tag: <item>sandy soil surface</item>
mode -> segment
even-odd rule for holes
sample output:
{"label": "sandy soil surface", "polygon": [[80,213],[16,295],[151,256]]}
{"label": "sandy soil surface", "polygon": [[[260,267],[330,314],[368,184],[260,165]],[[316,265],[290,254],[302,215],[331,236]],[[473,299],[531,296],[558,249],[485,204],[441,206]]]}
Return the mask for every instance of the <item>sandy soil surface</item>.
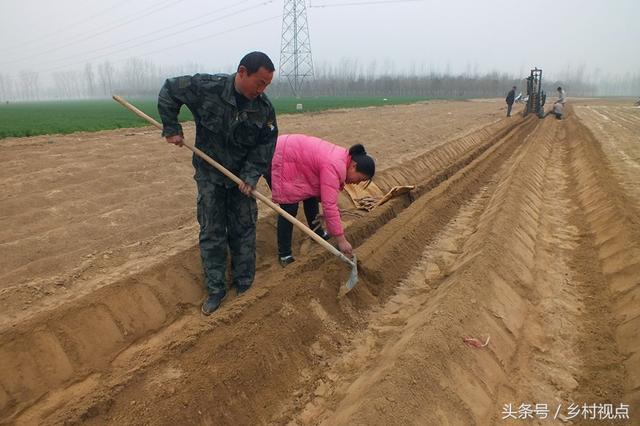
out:
{"label": "sandy soil surface", "polygon": [[[295,244],[298,261],[284,269],[275,265],[274,216],[263,209],[258,225],[258,272],[255,287],[245,295],[231,298],[210,318],[198,314],[203,291],[194,214],[195,191],[188,153],[162,144],[156,131],[145,129],[1,140],[0,291],[0,419],[19,424],[91,423],[96,424],[519,424],[524,420],[508,419],[508,406],[520,417],[528,404],[538,408],[530,414],[532,424],[589,424],[589,405],[610,404],[621,418],[627,408],[631,420],[611,420],[611,424],[640,424],[640,195],[637,169],[640,111],[613,101],[570,101],[565,120],[505,117],[502,102],[443,102],[279,117],[281,133],[311,133],[345,146],[360,142],[378,159],[380,172],[375,181],[383,190],[398,184],[418,185],[414,191],[366,214],[354,211],[346,197],[340,201],[359,260],[360,284],[347,294],[343,286],[349,271],[342,263],[298,235]],[[467,338],[475,338],[487,346],[473,347]],[[545,404],[549,418],[541,418]]]}
{"label": "sandy soil surface", "polygon": [[[195,186],[189,151],[176,149],[164,143],[155,129],[124,129],[124,130],[1,140],[0,145],[3,167],[0,171],[2,214],[0,218],[0,256],[3,266],[0,272],[0,303],[9,308],[0,315],[0,326],[84,294],[147,266],[197,243],[197,223],[195,217]],[[378,160],[380,171],[498,119],[501,115],[497,105],[471,102],[436,102],[406,106],[332,111],[326,113],[282,116],[278,122],[282,133],[308,133],[345,146],[361,142]],[[193,138],[193,125],[186,125],[186,137]],[[271,212],[261,206],[262,216]],[[268,194],[265,184],[259,189]]]}
{"label": "sandy soil surface", "polygon": [[602,143],[602,149],[609,161],[616,165],[612,171],[625,190],[632,195],[632,199],[636,201],[640,200],[640,107],[614,102],[595,104],[591,102],[576,102],[575,113],[580,119]]}

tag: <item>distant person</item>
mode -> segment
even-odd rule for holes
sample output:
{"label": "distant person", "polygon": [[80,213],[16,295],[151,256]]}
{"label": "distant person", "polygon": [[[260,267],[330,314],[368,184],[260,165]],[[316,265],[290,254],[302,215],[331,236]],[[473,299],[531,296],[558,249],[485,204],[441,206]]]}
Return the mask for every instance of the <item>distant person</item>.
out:
{"label": "distant person", "polygon": [[560,120],[563,118],[563,114],[564,106],[561,102],[556,101],[553,105],[551,110],[543,117],[545,117],[550,114],[553,114],[556,118],[556,119]]}
{"label": "distant person", "polygon": [[225,278],[227,247],[230,249],[233,281],[238,296],[251,288],[255,275],[257,203],[250,195],[260,176],[264,174],[271,161],[278,133],[274,108],[263,92],[271,82],[275,68],[270,58],[262,52],[251,52],[242,58],[235,74],[198,74],[167,79],[159,94],[158,110],[163,123],[163,135],[169,144],[183,145],[183,133],[178,117],[181,106],[186,105],[193,114],[196,127],[196,146],[240,178],[244,183],[237,185],[198,156],[193,156],[197,189],[197,218],[200,226],[199,243],[204,273],[204,281],[208,296],[202,306],[202,314],[209,315],[219,307],[227,292]]}
{"label": "distant person", "polygon": [[[566,100],[565,97],[565,92],[560,85],[557,89],[558,95],[558,99],[554,103],[550,111],[545,114],[544,117],[550,114],[552,114],[559,120],[563,118],[564,109]],[[545,98],[546,101],[546,95]]]}
{"label": "distant person", "polygon": [[564,106],[566,101],[565,98],[565,92],[560,85],[557,89],[558,94],[558,98],[556,101],[556,103],[560,103]]}
{"label": "distant person", "polygon": [[[266,176],[268,183],[272,190],[272,200],[276,202],[287,212],[293,216],[297,214],[299,201],[304,201],[306,218],[310,226],[314,224],[319,210],[319,201],[322,205],[324,217],[327,227],[328,235],[319,227],[315,232],[327,240],[330,235],[335,238],[339,250],[347,256],[352,256],[352,247],[345,237],[337,202],[339,193],[346,183],[357,183],[371,180],[375,173],[375,160],[367,154],[363,145],[359,144],[353,145],[349,150],[319,138],[300,134],[291,134],[278,137],[271,167]],[[294,261],[291,247],[293,224],[279,215],[277,226],[278,255],[280,264],[284,267]]]}
{"label": "distant person", "polygon": [[513,86],[511,90],[509,91],[505,100],[507,105],[507,117],[511,117],[511,113],[513,104],[515,100],[515,96],[516,86]]}

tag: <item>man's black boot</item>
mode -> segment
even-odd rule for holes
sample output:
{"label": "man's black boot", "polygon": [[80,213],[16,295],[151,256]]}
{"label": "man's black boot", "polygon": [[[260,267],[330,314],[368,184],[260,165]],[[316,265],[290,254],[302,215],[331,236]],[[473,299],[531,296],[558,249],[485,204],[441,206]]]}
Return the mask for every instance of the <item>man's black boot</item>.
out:
{"label": "man's black boot", "polygon": [[204,315],[209,315],[219,308],[220,305],[226,296],[226,290],[219,291],[221,292],[210,294],[204,302],[201,309]]}

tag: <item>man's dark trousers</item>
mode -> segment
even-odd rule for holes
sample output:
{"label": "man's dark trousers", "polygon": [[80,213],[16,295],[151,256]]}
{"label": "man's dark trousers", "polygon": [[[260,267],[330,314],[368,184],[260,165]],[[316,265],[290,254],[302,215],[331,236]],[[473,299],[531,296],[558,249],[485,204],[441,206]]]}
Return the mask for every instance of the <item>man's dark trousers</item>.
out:
{"label": "man's dark trousers", "polygon": [[255,276],[257,207],[256,200],[241,193],[236,185],[228,187],[223,184],[215,184],[205,180],[197,180],[198,193],[197,208],[197,217],[200,225],[199,242],[205,277],[205,285],[210,295],[226,290],[225,280],[227,245],[230,249],[233,280],[235,285],[247,286],[252,284]]}

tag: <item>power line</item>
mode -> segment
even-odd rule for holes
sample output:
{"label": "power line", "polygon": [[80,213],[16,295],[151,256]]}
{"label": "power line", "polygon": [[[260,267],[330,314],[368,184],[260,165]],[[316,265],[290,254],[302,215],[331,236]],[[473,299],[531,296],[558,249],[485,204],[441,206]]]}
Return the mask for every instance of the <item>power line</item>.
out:
{"label": "power line", "polygon": [[117,8],[121,5],[125,3],[129,2],[129,0],[124,0],[113,5],[107,8],[88,17],[80,19],[69,24],[65,24],[66,28],[48,33],[26,41],[19,45],[11,47],[7,49],[0,50],[0,53],[4,53],[12,51],[24,49],[25,45],[31,44],[37,41],[41,41],[60,34],[66,32],[72,28],[80,24],[85,24],[98,17],[112,10]]}
{"label": "power line", "polygon": [[[142,46],[148,44],[192,30],[214,22],[220,21],[259,7],[265,6],[273,2],[273,0],[268,0],[225,15],[196,24],[161,36],[106,53],[83,60],[83,62],[86,62],[101,58],[128,50],[132,48]],[[133,42],[137,40],[127,40],[125,41],[89,51],[55,60],[54,63],[65,62],[80,57],[89,53],[95,53]],[[199,17],[183,21],[172,25],[172,27],[177,26],[200,19],[204,16],[206,16],[221,12],[221,9],[206,14]],[[142,38],[167,30],[163,28],[159,30],[153,31],[139,37]],[[53,68],[54,70],[60,68]]]}
{"label": "power line", "polygon": [[[149,16],[183,1],[184,0],[174,0],[169,3],[161,6],[157,6],[149,12],[143,12],[143,14],[135,16],[135,17],[113,26],[107,28],[88,36],[81,36],[73,41],[51,49],[47,49],[43,54],[49,54],[58,51],[62,49],[84,41],[89,40],[118,28]],[[12,61],[0,63],[0,65],[14,64],[16,63],[23,62],[32,58],[34,54]]]}
{"label": "power line", "polygon": [[377,1],[371,1],[348,3],[335,3],[315,5],[309,5],[310,8],[321,8],[334,7],[357,6],[365,5],[382,4],[394,4],[412,2],[424,2],[424,0],[381,0]]}
{"label": "power line", "polygon": [[[231,29],[211,34],[181,43],[170,46],[163,46],[163,48],[137,55],[137,57],[143,57],[173,49],[179,47],[199,41],[216,37],[229,33],[267,22],[272,20],[281,18],[282,14],[273,16],[247,24],[235,27]],[[88,61],[83,61],[71,65],[58,67],[47,70],[49,72],[72,67],[73,66],[80,65]],[[130,58],[123,58],[121,59],[111,61],[115,63],[124,61]],[[110,55],[103,55],[97,58],[91,58],[90,60],[98,59]]]}

